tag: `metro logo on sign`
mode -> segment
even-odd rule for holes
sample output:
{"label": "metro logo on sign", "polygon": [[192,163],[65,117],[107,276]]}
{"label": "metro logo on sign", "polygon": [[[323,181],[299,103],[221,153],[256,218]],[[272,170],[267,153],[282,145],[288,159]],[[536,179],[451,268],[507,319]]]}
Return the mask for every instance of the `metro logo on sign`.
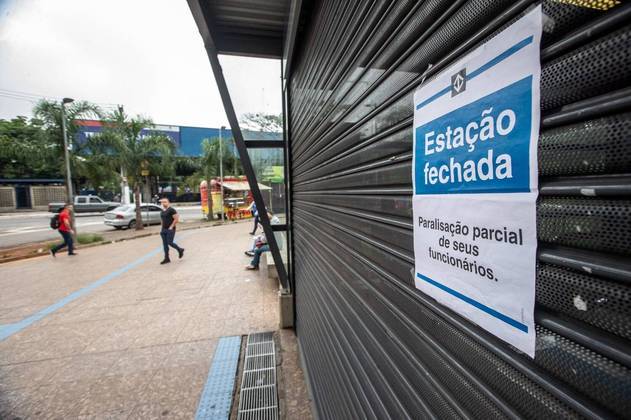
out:
{"label": "metro logo on sign", "polygon": [[536,202],[538,191],[537,145],[540,119],[540,67],[539,54],[542,14],[539,6],[489,41],[455,63],[419,89],[414,95],[413,202],[415,266],[415,284],[418,289],[532,357],[535,350],[534,312],[536,249]]}
{"label": "metro logo on sign", "polygon": [[459,70],[459,72],[452,76],[451,83],[451,95],[452,97],[456,95],[465,91],[466,89],[466,69]]}

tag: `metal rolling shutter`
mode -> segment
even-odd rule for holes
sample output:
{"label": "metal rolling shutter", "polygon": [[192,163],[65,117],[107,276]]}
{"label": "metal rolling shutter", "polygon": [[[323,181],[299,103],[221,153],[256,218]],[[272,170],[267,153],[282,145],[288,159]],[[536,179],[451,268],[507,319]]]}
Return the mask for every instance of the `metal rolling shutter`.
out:
{"label": "metal rolling shutter", "polygon": [[606,10],[614,1],[545,1],[542,52],[542,127],[539,145],[540,193],[538,208],[539,260],[537,270],[537,358],[529,359],[414,289],[411,201],[412,94],[421,82],[519,17],[535,2],[491,0],[467,1],[320,1],[311,4],[290,80],[289,101],[297,332],[320,418],[512,418],[626,417],[631,410],[631,39],[631,5],[619,5]]}

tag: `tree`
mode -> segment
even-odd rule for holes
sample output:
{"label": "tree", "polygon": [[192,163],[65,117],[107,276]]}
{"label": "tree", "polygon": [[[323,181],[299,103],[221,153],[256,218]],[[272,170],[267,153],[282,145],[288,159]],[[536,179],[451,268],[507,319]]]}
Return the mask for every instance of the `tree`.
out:
{"label": "tree", "polygon": [[141,202],[141,188],[144,170],[154,174],[159,174],[172,169],[173,158],[175,151],[175,144],[166,136],[150,131],[154,124],[150,119],[139,116],[131,118],[120,108],[108,114],[104,122],[104,128],[102,132],[90,138],[86,145],[94,154],[99,153],[107,158],[111,168],[121,168],[126,175],[129,182],[133,187],[136,204],[136,230],[143,229],[142,215],[140,210]]}
{"label": "tree", "polygon": [[246,113],[241,116],[240,122],[243,127],[249,130],[268,132],[283,132],[283,118],[282,114],[274,115],[276,114],[254,113]]}
{"label": "tree", "polygon": [[[79,144],[71,140],[75,138],[79,128],[77,121],[83,119],[97,119],[101,117],[103,111],[97,106],[85,101],[75,101],[65,107],[65,116],[68,139],[73,148],[70,157],[71,171],[75,179],[83,177],[88,179],[96,188],[104,178],[111,178],[112,174],[104,173],[102,164],[99,159],[87,150],[85,144]],[[56,160],[61,173],[65,172],[63,168],[64,158],[61,103],[47,100],[40,100],[33,109],[34,115],[41,123],[46,140],[57,153]]]}
{"label": "tree", "polygon": [[34,119],[29,121],[24,117],[20,116],[11,120],[0,120],[0,178],[27,178],[31,177],[52,178],[62,177],[58,147],[57,143],[51,143],[44,133],[41,121]]}
{"label": "tree", "polygon": [[[207,215],[208,221],[213,219],[212,208],[211,181],[220,175],[220,163],[219,144],[220,140],[217,136],[213,138],[207,138],[202,141],[202,155],[197,158],[191,158],[187,165],[198,167],[194,174],[186,179],[186,182],[189,186],[198,185],[199,179],[206,180],[208,191],[207,205],[210,210]],[[224,138],[224,145],[222,153],[222,160],[225,175],[231,170],[236,170],[237,172],[231,175],[237,176],[244,173],[239,159],[225,147],[225,143],[226,139]]]}
{"label": "tree", "polygon": [[207,184],[207,205],[208,209],[207,218],[209,221],[213,219],[213,203],[211,187],[211,178],[217,176],[219,173],[219,138],[211,139],[206,138],[202,142],[202,155],[200,158],[200,171]]}

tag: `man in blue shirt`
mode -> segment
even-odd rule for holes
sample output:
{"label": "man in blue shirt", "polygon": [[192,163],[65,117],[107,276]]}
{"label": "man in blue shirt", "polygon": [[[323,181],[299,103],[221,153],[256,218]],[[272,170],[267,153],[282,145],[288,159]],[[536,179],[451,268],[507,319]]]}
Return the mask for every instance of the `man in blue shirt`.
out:
{"label": "man in blue shirt", "polygon": [[259,224],[259,215],[255,202],[252,202],[251,209],[250,209],[254,217],[254,228],[252,232],[250,232],[251,235],[255,235],[257,229]]}

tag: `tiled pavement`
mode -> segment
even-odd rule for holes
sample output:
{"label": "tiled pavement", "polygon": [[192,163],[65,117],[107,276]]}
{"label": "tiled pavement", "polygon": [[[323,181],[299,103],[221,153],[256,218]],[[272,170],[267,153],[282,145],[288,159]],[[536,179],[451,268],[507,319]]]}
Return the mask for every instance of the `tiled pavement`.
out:
{"label": "tiled pavement", "polygon": [[[264,276],[242,270],[249,260],[242,253],[249,243],[248,224],[241,223],[178,233],[177,241],[186,249],[185,258],[161,267],[159,253],[0,342],[0,418],[96,418],[100,419],[193,418],[218,337],[260,331],[276,330],[278,325],[277,286]],[[0,326],[19,321],[146,255],[160,246],[158,236],[85,249],[76,257],[43,257],[0,265]]]}

